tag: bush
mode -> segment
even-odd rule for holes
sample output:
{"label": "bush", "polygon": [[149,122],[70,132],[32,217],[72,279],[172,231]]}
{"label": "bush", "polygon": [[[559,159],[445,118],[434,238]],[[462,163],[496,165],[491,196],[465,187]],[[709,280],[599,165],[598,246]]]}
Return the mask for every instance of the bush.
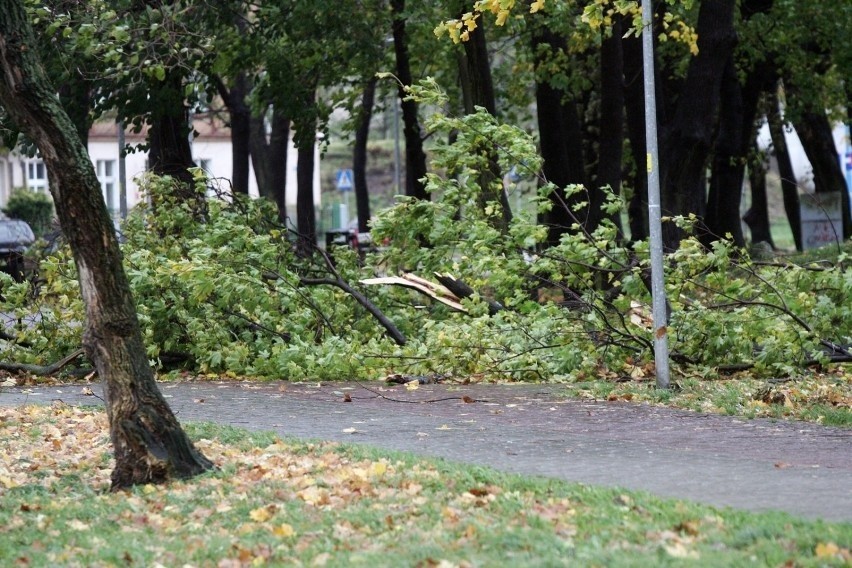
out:
{"label": "bush", "polygon": [[17,188],[12,191],[7,204],[3,211],[9,217],[22,220],[28,223],[37,239],[43,237],[50,229],[53,218],[53,202],[47,194],[33,191],[23,188]]}

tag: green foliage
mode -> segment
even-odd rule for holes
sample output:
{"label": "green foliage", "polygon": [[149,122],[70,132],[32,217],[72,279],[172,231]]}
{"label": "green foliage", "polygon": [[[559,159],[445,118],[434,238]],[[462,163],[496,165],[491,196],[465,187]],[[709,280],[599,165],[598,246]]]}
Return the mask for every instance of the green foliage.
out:
{"label": "green foliage", "polygon": [[[388,245],[362,258],[345,247],[333,250],[337,275],[356,288],[364,278],[412,272],[424,278],[448,272],[477,292],[462,301],[466,314],[403,287],[359,288],[406,336],[405,346],[391,342],[380,325],[350,295],[335,286],[307,285],[329,276],[330,268],[319,258],[298,258],[270,203],[241,198],[211,199],[203,217],[175,198],[170,178],[147,177],[143,183],[153,207],[134,210],[123,228],[125,261],[149,355],[154,363],[183,355],[187,369],[204,373],[299,379],[376,378],[387,373],[477,375],[525,380],[576,380],[601,375],[618,377],[653,363],[649,294],[644,283],[649,267],[648,244],[625,245],[607,220],[592,233],[583,232],[579,219],[557,246],[542,248],[545,231],[532,215],[515,215],[506,232],[496,228],[491,218],[501,215],[500,202],[482,203],[481,171],[495,158],[504,171],[513,166],[530,178],[540,169],[534,141],[521,130],[503,125],[483,110],[458,119],[435,113],[426,124],[433,134],[457,133],[452,143],[436,143],[427,184],[433,199],[427,202],[404,198],[378,215],[373,224],[374,240]],[[789,263],[754,263],[743,252],[721,241],[708,250],[691,237],[668,259],[667,288],[673,311],[669,328],[670,346],[678,363],[703,369],[729,365],[751,365],[758,375],[789,374],[810,361],[826,361],[832,348],[852,343],[852,269],[842,254],[833,265],[801,266]],[[79,345],[83,316],[70,255],[62,249],[42,262],[38,297],[24,284],[5,283],[2,311],[13,312],[23,321],[15,331],[21,341],[8,346],[10,357],[29,362],[54,361]],[[438,109],[444,99],[433,83],[427,83],[409,93]],[[542,183],[537,204],[549,207],[548,192],[559,191],[573,197],[586,191],[579,185],[561,189]],[[198,171],[197,192],[208,192],[207,182]],[[611,195],[604,207],[618,210],[621,201]],[[38,325],[25,324],[34,310],[39,312]],[[492,314],[493,301],[504,308]],[[691,219],[676,220],[687,228]]]}
{"label": "green foliage", "polygon": [[9,217],[22,220],[28,223],[37,238],[44,236],[50,229],[53,218],[53,203],[47,193],[31,191],[24,188],[16,188],[12,192],[3,211]]}

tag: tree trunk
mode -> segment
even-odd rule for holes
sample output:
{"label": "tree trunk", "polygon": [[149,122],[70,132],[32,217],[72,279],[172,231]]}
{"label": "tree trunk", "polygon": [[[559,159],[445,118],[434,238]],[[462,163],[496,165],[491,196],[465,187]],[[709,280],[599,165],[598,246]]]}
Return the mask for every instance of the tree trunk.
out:
{"label": "tree trunk", "polygon": [[628,140],[630,144],[630,153],[634,165],[632,179],[633,191],[628,204],[628,220],[631,241],[637,242],[648,238],[648,194],[647,190],[645,124],[642,48],[640,39],[634,36],[622,39],[622,49],[624,65],[624,82],[625,114]]}
{"label": "tree trunk", "polygon": [[244,72],[240,72],[236,76],[225,100],[229,110],[232,148],[232,188],[235,194],[249,195],[250,157],[251,111],[246,101],[249,90],[248,80]]}
{"label": "tree trunk", "polygon": [[86,315],[83,343],[87,356],[93,361],[104,384],[105,399],[116,463],[112,476],[113,491],[136,484],[163,482],[175,477],[190,477],[212,468],[213,464],[196,449],[186,436],[156,385],[145,351],[134,305],[113,226],[101,194],[99,183],[85,148],[76,133],[74,125],[60,105],[33,48],[35,39],[21,1],[4,2],[0,11],[0,60],[3,70],[0,86],[0,102],[7,113],[37,145],[51,176],[51,190],[62,229],[71,247],[76,264]]}
{"label": "tree trunk", "polygon": [[745,156],[749,146],[743,143],[748,138],[743,132],[754,133],[754,115],[746,116],[745,102],[732,55],[726,67],[722,81],[719,124],[712,162],[712,170],[703,229],[699,228],[699,234],[706,246],[716,240],[730,238],[736,246],[745,247],[745,242],[741,226],[740,209],[744,176]]}
{"label": "tree trunk", "polygon": [[778,166],[782,191],[784,207],[794,239],[796,250],[803,251],[802,244],[800,206],[797,182],[786,143],[778,93],[777,85],[770,98],[770,109],[768,115],[768,122],[775,155]]}
{"label": "tree trunk", "polygon": [[310,256],[313,252],[317,243],[314,192],[314,175],[315,161],[314,157],[315,147],[315,127],[312,131],[307,125],[301,125],[296,127],[298,135],[297,150],[297,220],[298,238],[297,249],[302,256]]}
{"label": "tree trunk", "polygon": [[151,117],[152,121],[148,136],[149,148],[149,168],[156,174],[164,176],[168,175],[189,187],[193,185],[193,178],[188,169],[194,167],[189,139],[190,131],[188,120],[188,111],[183,102],[182,78],[177,72],[169,72],[165,79],[152,86],[151,91],[157,93],[158,107]]}
{"label": "tree trunk", "polygon": [[[615,195],[620,195],[621,185],[624,136],[624,84],[623,57],[621,45],[622,28],[620,21],[616,20],[613,24],[611,35],[602,41],[600,57],[600,72],[601,76],[598,163],[595,187],[590,188],[590,214],[586,229],[592,231],[606,215],[602,210],[604,195],[600,188],[608,186]],[[620,214],[616,213],[609,216],[621,235],[622,231]]]}
{"label": "tree trunk", "polygon": [[[771,235],[768,206],[766,178],[766,167],[762,159],[755,157],[751,161],[749,168],[749,179],[751,198],[751,206],[743,218],[750,230],[752,243],[767,242],[773,250],[776,248]],[[759,154],[756,142],[753,141],[753,151],[756,157]]]}
{"label": "tree trunk", "polygon": [[[459,52],[458,67],[466,114],[473,114],[476,107],[482,107],[493,116],[497,116],[496,102],[484,28],[480,26],[470,32],[468,41],[463,42],[463,50]],[[488,166],[480,172],[478,183],[480,187],[479,205],[484,211],[490,202],[496,202],[500,204],[499,214],[493,215],[490,220],[491,224],[505,234],[513,218],[508,196],[494,149],[490,147],[481,148],[481,153],[487,160]]]}
{"label": "tree trunk", "polygon": [[290,122],[277,107],[272,109],[270,136],[267,138],[265,114],[253,115],[250,120],[250,153],[260,196],[272,200],[277,204],[280,222],[286,222],[287,216],[286,194],[287,164],[289,148]]}
{"label": "tree trunk", "polygon": [[[671,125],[666,129],[663,159],[661,165],[661,181],[663,214],[686,215],[693,213],[702,216],[704,212],[704,180],[705,170],[712,146],[720,99],[720,89],[725,68],[736,44],[736,35],[733,24],[736,0],[717,0],[701,2],[699,11],[697,26],[699,52],[690,62],[685,83],[679,97],[676,112]],[[669,251],[676,249],[683,235],[672,222],[663,226],[664,244]]]}
{"label": "tree trunk", "polygon": [[[546,244],[552,246],[559,243],[561,235],[569,232],[572,225],[582,220],[573,209],[574,204],[587,198],[584,194],[578,194],[566,199],[564,189],[570,185],[586,185],[581,126],[575,103],[568,93],[551,85],[548,77],[537,77],[535,88],[537,119],[543,164],[542,173],[545,180],[557,186],[548,196],[552,205],[550,210],[540,215],[539,222],[548,228]],[[541,27],[532,33],[532,47],[538,66],[547,61],[549,56],[558,51],[566,49],[564,40],[545,27]]]}
{"label": "tree trunk", "polygon": [[848,239],[852,234],[852,218],[850,218],[849,194],[834,141],[831,126],[825,112],[804,112],[796,122],[795,127],[812,168],[814,177],[815,191],[821,193],[838,192],[841,196],[842,218],[842,229],[843,239]]}
{"label": "tree trunk", "polygon": [[376,89],[377,79],[373,77],[367,81],[362,97],[362,102],[355,134],[353,154],[353,167],[354,189],[358,221],[358,233],[369,233],[370,210],[369,195],[367,180],[367,148]]}
{"label": "tree trunk", "polygon": [[412,100],[405,100],[406,95],[404,87],[413,84],[413,79],[410,67],[410,61],[406,29],[405,6],[405,0],[391,0],[390,4],[393,16],[393,39],[396,62],[397,79],[400,83],[398,91],[404,127],[403,131],[405,142],[405,195],[425,200],[430,198],[423,181],[427,172],[426,160],[418,117],[418,104]]}

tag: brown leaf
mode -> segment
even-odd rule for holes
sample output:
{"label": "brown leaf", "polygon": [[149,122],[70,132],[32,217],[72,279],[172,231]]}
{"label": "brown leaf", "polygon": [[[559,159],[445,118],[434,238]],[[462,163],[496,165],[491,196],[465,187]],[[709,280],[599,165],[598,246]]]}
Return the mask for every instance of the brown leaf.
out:
{"label": "brown leaf", "polygon": [[476,402],[475,399],[474,399],[469,396],[466,395],[462,397],[463,402],[468,404]]}
{"label": "brown leaf", "polygon": [[352,402],[352,399],[349,393],[346,393],[343,398],[343,402]]}
{"label": "brown leaf", "polygon": [[667,327],[665,326],[661,326],[656,330],[655,335],[656,339],[661,339],[666,336],[667,332]]}

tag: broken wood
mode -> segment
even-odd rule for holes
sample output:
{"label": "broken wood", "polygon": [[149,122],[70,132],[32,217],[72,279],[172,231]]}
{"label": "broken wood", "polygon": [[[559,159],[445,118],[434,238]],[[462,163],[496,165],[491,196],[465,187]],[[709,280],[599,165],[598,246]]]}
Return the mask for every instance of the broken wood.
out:
{"label": "broken wood", "polygon": [[[457,279],[453,276],[447,273],[445,274],[435,273],[435,276],[441,284],[449,290],[456,296],[460,298],[469,298],[477,294],[472,288],[463,281]],[[494,315],[505,308],[498,302],[480,295],[480,297],[488,306],[490,315]]]}
{"label": "broken wood", "polygon": [[436,284],[412,274],[407,273],[399,277],[392,276],[364,279],[359,282],[365,285],[397,285],[409,288],[417,291],[457,311],[465,313],[468,311],[460,302],[458,297],[451,291],[443,285]]}
{"label": "broken wood", "polygon": [[0,370],[10,372],[26,372],[38,376],[49,376],[58,372],[67,365],[80,356],[84,354],[84,351],[81,347],[64,358],[58,361],[48,365],[40,365],[17,363],[12,363],[0,362]]}

